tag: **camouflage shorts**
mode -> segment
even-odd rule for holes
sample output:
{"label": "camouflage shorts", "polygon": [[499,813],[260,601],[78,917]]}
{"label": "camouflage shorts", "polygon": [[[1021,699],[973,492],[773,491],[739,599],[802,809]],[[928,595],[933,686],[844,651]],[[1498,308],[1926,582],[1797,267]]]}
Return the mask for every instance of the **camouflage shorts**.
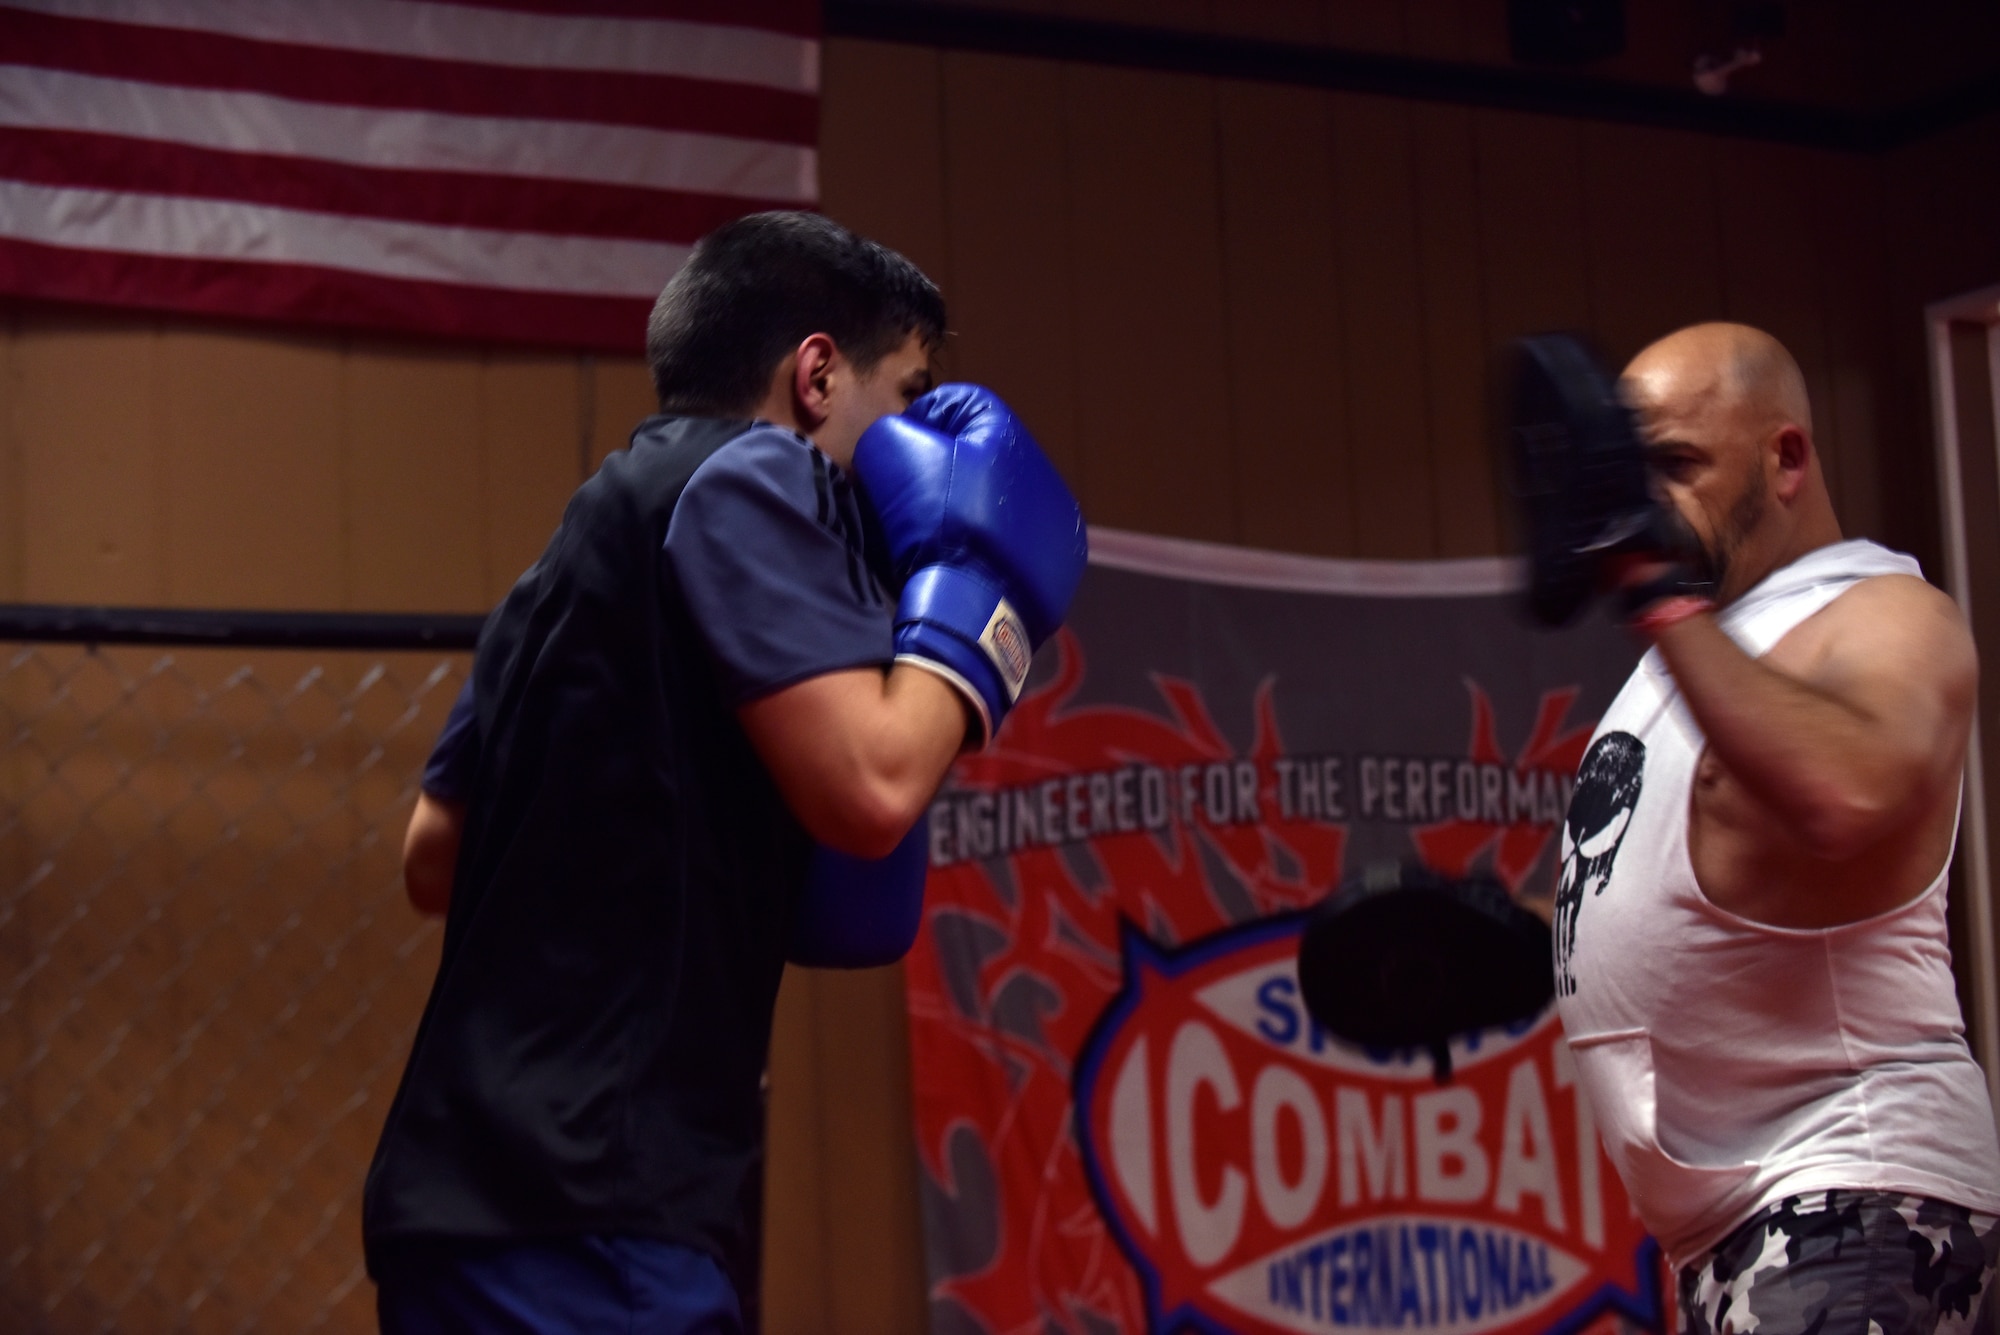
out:
{"label": "camouflage shorts", "polygon": [[1731,1234],[1700,1263],[1682,1270],[1679,1277],[1680,1332],[1684,1335],[1955,1335],[1971,1331],[2000,1253],[2000,1221],[1956,1205],[1902,1194],[1835,1190],[1789,1197],[1758,1213]]}

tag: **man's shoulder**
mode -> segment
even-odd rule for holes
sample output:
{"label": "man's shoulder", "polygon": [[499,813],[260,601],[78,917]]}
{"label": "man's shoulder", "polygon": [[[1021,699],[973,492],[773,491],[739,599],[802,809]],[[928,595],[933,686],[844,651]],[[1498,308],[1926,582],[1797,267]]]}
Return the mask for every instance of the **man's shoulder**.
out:
{"label": "man's shoulder", "polygon": [[609,455],[573,496],[572,507],[584,512],[627,509],[634,505],[645,511],[674,506],[687,487],[719,455],[734,455],[739,441],[756,441],[769,433],[765,425],[749,420],[664,416],[651,416],[632,430],[628,446]]}
{"label": "man's shoulder", "polygon": [[688,508],[706,523],[761,522],[756,516],[801,516],[840,535],[852,546],[860,527],[853,513],[858,499],[852,477],[808,439],[788,429],[760,422],[722,443],[700,461],[687,482],[686,493],[694,502]]}
{"label": "man's shoulder", "polygon": [[643,420],[631,433],[629,447],[608,457],[600,471],[645,474],[662,471],[690,473],[717,454],[734,448],[741,440],[763,438],[772,429],[766,424],[744,419],[655,416]]}
{"label": "man's shoulder", "polygon": [[1858,580],[1787,636],[1772,654],[1776,666],[1816,664],[1837,674],[1859,670],[1914,683],[1961,683],[1977,676],[1977,657],[1969,627],[1955,600],[1915,574],[1889,573]]}
{"label": "man's shoulder", "polygon": [[1869,639],[1899,634],[1969,639],[1969,630],[1957,602],[1949,595],[1915,574],[1889,573],[1860,579],[1830,602],[1814,619],[1827,631],[1841,637]]}
{"label": "man's shoulder", "polygon": [[808,477],[813,473],[816,462],[822,471],[831,464],[808,439],[790,430],[767,422],[733,423],[738,429],[725,435],[719,433],[709,438],[710,450],[696,471],[696,480],[733,474],[784,477]]}

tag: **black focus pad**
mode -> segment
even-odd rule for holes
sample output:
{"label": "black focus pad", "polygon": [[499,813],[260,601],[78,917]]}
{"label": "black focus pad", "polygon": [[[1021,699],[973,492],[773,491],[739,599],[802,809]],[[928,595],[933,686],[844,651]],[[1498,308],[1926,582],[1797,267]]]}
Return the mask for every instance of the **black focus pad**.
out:
{"label": "black focus pad", "polygon": [[1554,996],[1552,937],[1548,924],[1515,903],[1498,880],[1482,875],[1453,880],[1415,864],[1374,866],[1314,908],[1301,937],[1297,968],[1301,997],[1310,1015],[1330,1034],[1354,1044],[1379,1049],[1422,1047],[1432,1054],[1440,1084],[1450,1076],[1449,1040],[1455,1035],[1523,1020],[1542,1011]]}
{"label": "black focus pad", "polygon": [[1613,553],[1661,549],[1660,510],[1650,491],[1645,458],[1633,415],[1617,394],[1615,383],[1578,336],[1553,332],[1520,339],[1514,345],[1509,429],[1515,491],[1524,515],[1530,571],[1528,597],[1531,614],[1549,627],[1570,623],[1597,590],[1601,563]]}

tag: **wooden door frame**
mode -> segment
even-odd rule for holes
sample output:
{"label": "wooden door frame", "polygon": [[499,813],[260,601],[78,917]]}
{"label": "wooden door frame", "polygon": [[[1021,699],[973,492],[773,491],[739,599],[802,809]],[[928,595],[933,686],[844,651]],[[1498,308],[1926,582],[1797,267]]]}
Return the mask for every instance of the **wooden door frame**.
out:
{"label": "wooden door frame", "polygon": [[[1989,389],[1995,400],[1993,420],[2000,424],[2000,284],[1929,304],[1926,308],[1927,355],[1929,360],[1947,587],[1971,623],[1972,601],[1960,430],[1952,344],[1953,326],[1982,325],[1986,331]],[[1962,806],[1961,841],[1965,856],[1960,884],[1968,891],[1967,921],[1971,938],[1968,965],[1974,1008],[1971,1022],[1974,1053],[1983,1066],[1996,1108],[2000,1108],[2000,959],[1996,959],[1995,920],[1992,874],[1992,832],[1988,828],[1981,731],[1976,712],[1968,752]]]}

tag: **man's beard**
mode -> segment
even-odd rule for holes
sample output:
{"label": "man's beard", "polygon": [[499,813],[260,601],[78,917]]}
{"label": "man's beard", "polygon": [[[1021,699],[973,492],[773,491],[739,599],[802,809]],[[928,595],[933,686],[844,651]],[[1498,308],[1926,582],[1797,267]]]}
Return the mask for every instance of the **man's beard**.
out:
{"label": "man's beard", "polygon": [[1696,579],[1706,584],[1720,596],[1729,573],[1732,561],[1762,519],[1767,501],[1762,478],[1754,474],[1706,542],[1690,530],[1687,535],[1691,541],[1687,561]]}

